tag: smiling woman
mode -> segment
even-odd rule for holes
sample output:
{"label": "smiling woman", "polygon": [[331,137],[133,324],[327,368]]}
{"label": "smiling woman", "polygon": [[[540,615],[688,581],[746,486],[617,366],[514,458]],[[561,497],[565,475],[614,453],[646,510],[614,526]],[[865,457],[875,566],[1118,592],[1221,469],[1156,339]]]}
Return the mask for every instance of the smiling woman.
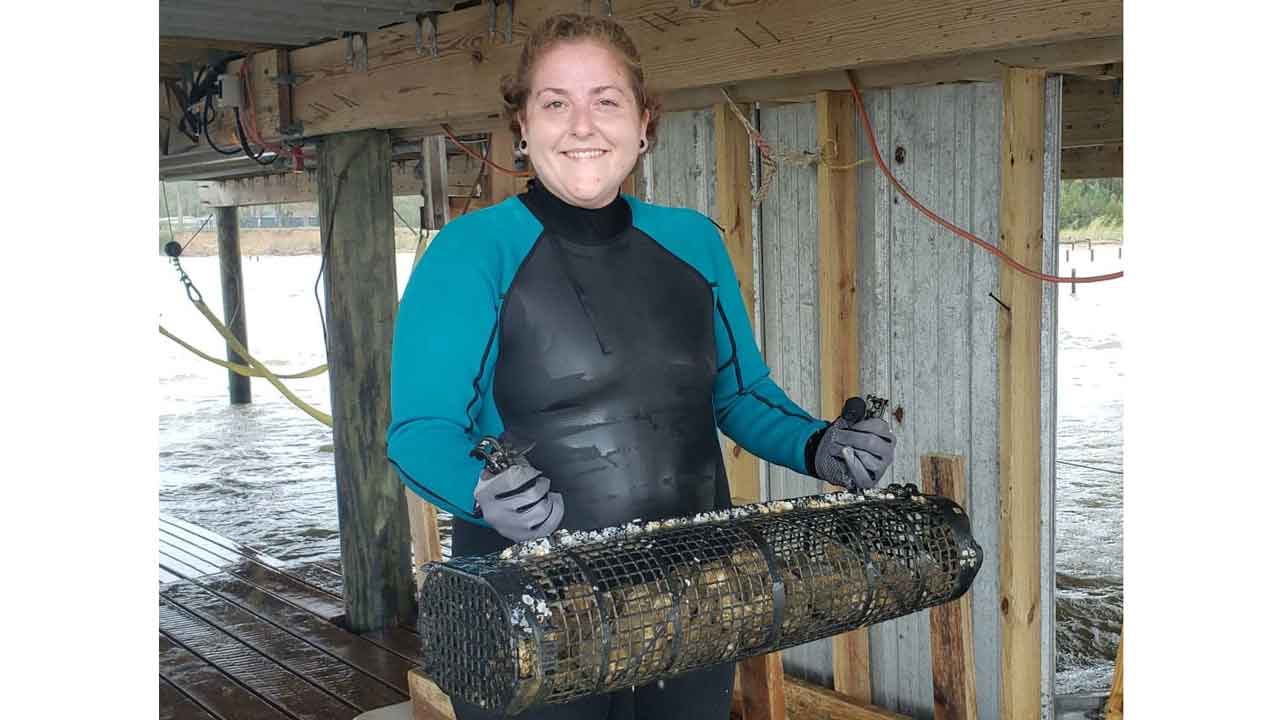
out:
{"label": "smiling woman", "polygon": [[504,78],[502,89],[507,116],[541,183],[560,198],[584,208],[600,209],[612,201],[642,152],[652,145],[655,137],[659,107],[645,85],[638,52],[621,27],[606,18],[562,14],[549,19],[528,38],[515,73]]}
{"label": "smiling woman", "polygon": [[[894,456],[894,437],[883,419],[815,420],[773,382],[756,343],[728,250],[714,223],[693,210],[654,205],[620,194],[620,186],[654,138],[658,107],[645,85],[636,48],[619,25],[609,18],[563,15],[550,18],[529,36],[515,73],[502,84],[508,116],[536,173],[526,193],[448,222],[425,251],[406,287],[395,325],[388,455],[411,491],[454,515],[453,558],[479,557],[560,530],[575,531],[692,515],[732,507],[718,430],[762,459],[837,485],[866,489],[880,481]],[[728,720],[734,667],[727,662],[646,685],[533,708],[517,716],[526,720]],[[459,720],[493,720],[493,714],[454,697],[453,708]],[[473,454],[478,442],[487,447],[507,445],[501,465],[486,466]]]}

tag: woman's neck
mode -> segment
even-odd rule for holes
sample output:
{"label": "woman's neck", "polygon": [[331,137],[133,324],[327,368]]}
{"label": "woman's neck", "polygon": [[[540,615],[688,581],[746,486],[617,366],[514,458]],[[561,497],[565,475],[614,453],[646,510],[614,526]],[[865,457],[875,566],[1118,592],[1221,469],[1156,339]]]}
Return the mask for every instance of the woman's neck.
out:
{"label": "woman's neck", "polygon": [[558,197],[535,179],[529,183],[529,190],[518,197],[546,228],[572,241],[587,244],[595,244],[607,242],[621,233],[631,224],[630,206],[620,193],[609,204],[597,209],[585,208],[571,204]]}

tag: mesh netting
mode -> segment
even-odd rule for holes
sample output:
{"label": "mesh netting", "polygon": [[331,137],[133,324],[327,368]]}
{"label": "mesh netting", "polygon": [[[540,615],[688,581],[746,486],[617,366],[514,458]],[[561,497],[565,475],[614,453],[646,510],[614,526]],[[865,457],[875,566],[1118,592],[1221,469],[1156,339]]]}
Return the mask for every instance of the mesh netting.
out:
{"label": "mesh netting", "polygon": [[698,516],[581,533],[561,533],[496,554],[427,565],[421,594],[419,626],[424,647],[424,671],[451,697],[511,716],[529,707],[643,684],[698,668],[787,648],[918,611],[957,598],[967,591],[983,560],[962,508],[944,497],[921,495],[911,485],[860,494],[836,493],[748,506]]}

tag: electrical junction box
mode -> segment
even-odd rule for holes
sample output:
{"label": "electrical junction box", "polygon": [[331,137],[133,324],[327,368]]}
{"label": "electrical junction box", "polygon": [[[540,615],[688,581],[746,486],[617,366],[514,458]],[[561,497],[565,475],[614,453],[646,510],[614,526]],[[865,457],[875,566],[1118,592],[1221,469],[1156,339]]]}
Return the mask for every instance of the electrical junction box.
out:
{"label": "electrical junction box", "polygon": [[239,108],[244,106],[243,87],[241,80],[237,75],[221,74],[219,78],[220,91],[218,97],[218,107],[223,108]]}

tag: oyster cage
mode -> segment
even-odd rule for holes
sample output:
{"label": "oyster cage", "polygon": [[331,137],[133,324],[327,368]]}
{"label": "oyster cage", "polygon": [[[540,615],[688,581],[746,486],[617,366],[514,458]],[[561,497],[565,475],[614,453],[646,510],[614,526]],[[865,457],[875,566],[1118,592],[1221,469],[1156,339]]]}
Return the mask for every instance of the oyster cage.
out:
{"label": "oyster cage", "polygon": [[912,484],[861,493],[840,492],[745,506],[695,516],[575,533],[561,532],[490,555],[425,565],[418,624],[424,649],[424,671],[447,695],[476,706],[511,716],[531,707],[648,683],[699,668],[784,649],[942,604],[967,592],[984,557],[963,510],[946,497],[920,494]]}

